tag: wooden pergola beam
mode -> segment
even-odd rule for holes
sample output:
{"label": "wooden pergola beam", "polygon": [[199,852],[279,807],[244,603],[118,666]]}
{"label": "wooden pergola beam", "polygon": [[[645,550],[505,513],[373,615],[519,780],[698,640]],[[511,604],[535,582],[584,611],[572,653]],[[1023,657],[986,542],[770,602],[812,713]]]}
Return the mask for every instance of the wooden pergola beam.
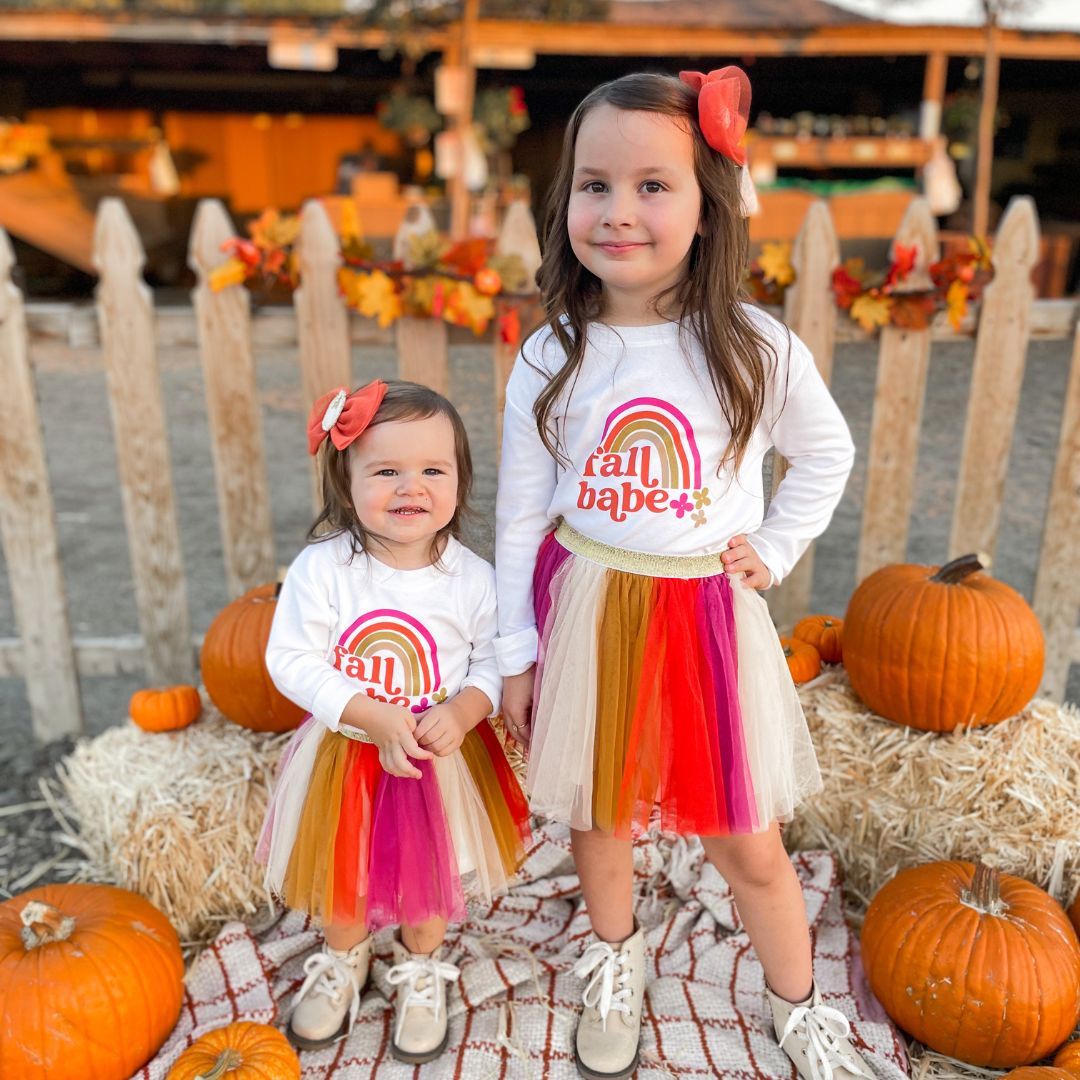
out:
{"label": "wooden pergola beam", "polygon": [[[986,46],[982,27],[914,26],[868,23],[803,31],[735,31],[716,27],[635,25],[600,23],[546,23],[524,20],[478,19],[471,37],[473,48],[529,46],[536,54],[626,56],[808,56],[923,55],[936,52],[948,56],[982,55]],[[265,44],[275,35],[314,36],[345,49],[377,49],[399,43],[400,35],[341,23],[275,19],[218,19],[17,11],[6,11],[0,22],[0,40],[136,41],[234,45]],[[998,54],[1001,59],[1080,60],[1080,34],[998,30]],[[443,52],[462,39],[460,26],[452,24],[436,29],[419,29],[408,32],[411,41],[430,52]]]}

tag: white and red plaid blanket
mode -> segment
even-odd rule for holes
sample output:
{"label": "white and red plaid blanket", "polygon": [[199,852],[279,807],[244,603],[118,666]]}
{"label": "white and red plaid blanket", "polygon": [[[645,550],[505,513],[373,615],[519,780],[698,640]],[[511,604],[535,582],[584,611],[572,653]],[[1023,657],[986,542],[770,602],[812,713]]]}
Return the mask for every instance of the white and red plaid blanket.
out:
{"label": "white and red plaid blanket", "polygon": [[[388,1050],[392,1015],[385,976],[390,956],[388,931],[377,936],[373,967],[355,1029],[348,1038],[321,1052],[302,1052],[303,1080],[354,1080],[408,1078],[491,1080],[577,1077],[571,1044],[582,985],[570,972],[589,932],[564,825],[546,825],[537,832],[537,841],[513,890],[447,936],[446,954],[462,971],[460,982],[449,989],[450,1041],[445,1055],[423,1068],[395,1063]],[[759,964],[743,931],[725,882],[703,858],[699,842],[649,834],[634,846],[639,921],[647,928],[650,968],[642,1037],[641,1080],[676,1077],[795,1078],[795,1071],[774,1040]],[[165,1080],[170,1065],[195,1038],[237,1019],[280,1023],[301,980],[303,959],[320,944],[319,934],[304,917],[290,912],[257,934],[242,923],[228,923],[188,972],[183,1012],[171,1038],[135,1080]],[[841,891],[835,860],[827,851],[794,854],[814,935],[816,977],[825,1001],[851,1019],[856,1043],[880,1080],[899,1080],[908,1074],[904,1043],[864,984],[856,937],[843,921]]]}

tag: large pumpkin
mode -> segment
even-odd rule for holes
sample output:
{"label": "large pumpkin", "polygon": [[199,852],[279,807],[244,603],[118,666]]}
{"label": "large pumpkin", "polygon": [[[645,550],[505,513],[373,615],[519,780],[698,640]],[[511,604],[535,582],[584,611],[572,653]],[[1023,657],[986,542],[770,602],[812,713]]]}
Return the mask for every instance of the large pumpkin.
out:
{"label": "large pumpkin", "polygon": [[300,1080],[301,1066],[297,1055],[283,1034],[269,1025],[240,1021],[205,1034],[183,1053],[167,1075],[167,1080]]}
{"label": "large pumpkin", "polygon": [[1039,621],[1018,592],[982,572],[982,561],[971,554],[940,568],[901,564],[884,567],[867,577],[852,594],[844,621],[843,640],[844,663],[855,691],[876,714],[922,730],[950,731],[962,725],[980,726],[996,723],[1020,711],[1036,693],[1043,673],[1044,641]]}
{"label": "large pumpkin", "polygon": [[253,730],[279,732],[295,728],[303,718],[304,711],[281,694],[273,684],[265,666],[265,652],[275,608],[278,588],[274,583],[256,587],[226,606],[210,624],[204,639],[200,656],[201,676],[211,700],[228,719]]}
{"label": "large pumpkin", "polygon": [[978,864],[951,861],[930,863],[902,871],[878,891],[867,910],[861,937],[863,963],[871,988],[895,1023],[934,1050],[977,1066],[1006,1068],[1035,1062],[1058,1047],[1071,1033],[1080,1015],[1080,944],[1060,904],[1034,884]]}
{"label": "large pumpkin", "polygon": [[1080,935],[1080,894],[1078,894],[1073,903],[1069,909],[1069,913],[1070,919],[1079,937]]}
{"label": "large pumpkin", "polygon": [[0,903],[0,1077],[27,1080],[127,1080],[157,1053],[178,1020],[183,994],[183,962],[177,935],[165,916],[141,896],[109,885],[69,884],[43,886]]}

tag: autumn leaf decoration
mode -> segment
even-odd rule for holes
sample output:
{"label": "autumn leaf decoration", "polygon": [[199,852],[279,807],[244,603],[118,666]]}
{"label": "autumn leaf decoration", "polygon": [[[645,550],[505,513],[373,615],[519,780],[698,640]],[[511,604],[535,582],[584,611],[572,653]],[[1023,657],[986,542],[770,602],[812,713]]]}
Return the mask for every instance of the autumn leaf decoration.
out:
{"label": "autumn leaf decoration", "polygon": [[979,296],[991,277],[990,248],[985,240],[971,236],[964,248],[953,252],[925,268],[931,284],[929,288],[913,285],[909,280],[918,267],[918,246],[894,244],[893,259],[884,274],[868,272],[862,259],[849,259],[834,271],[832,284],[835,303],[868,333],[887,325],[907,330],[926,330],[937,311],[944,310],[954,330],[958,330],[967,312],[969,302]]}
{"label": "autumn leaf decoration", "polygon": [[[411,237],[404,260],[377,261],[372,248],[362,239],[359,220],[351,204],[346,203],[339,224],[342,264],[338,271],[338,286],[347,305],[385,328],[404,316],[441,319],[453,325],[466,326],[479,336],[496,320],[500,341],[516,346],[521,334],[520,315],[511,300],[531,294],[528,276],[520,256],[495,254],[493,240],[473,237],[453,244],[437,231]],[[229,257],[210,274],[209,284],[214,291],[241,284],[298,286],[299,276],[295,247],[299,234],[299,218],[269,210],[249,225],[249,238],[231,237],[222,247]]]}

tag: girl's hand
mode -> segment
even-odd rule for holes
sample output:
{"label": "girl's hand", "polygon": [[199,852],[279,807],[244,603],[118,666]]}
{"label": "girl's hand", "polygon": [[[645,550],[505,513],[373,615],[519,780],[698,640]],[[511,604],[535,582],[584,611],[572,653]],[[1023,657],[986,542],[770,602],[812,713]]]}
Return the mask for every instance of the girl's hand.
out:
{"label": "girl's hand", "polygon": [[414,734],[418,743],[427,748],[439,757],[447,757],[460,747],[467,733],[475,726],[455,698],[433,706],[422,714]]}
{"label": "girl's hand", "polygon": [[534,692],[535,672],[535,665],[531,665],[524,673],[504,678],[503,685],[501,713],[507,732],[513,740],[524,748],[528,747],[530,738],[531,716]]}
{"label": "girl's hand", "polygon": [[720,554],[726,573],[742,573],[746,584],[755,589],[762,590],[769,588],[772,582],[772,574],[743,534],[739,534],[729,540],[728,550]]}
{"label": "girl's hand", "polygon": [[434,754],[419,745],[415,736],[417,721],[408,709],[375,700],[364,695],[356,695],[347,705],[342,715],[342,725],[357,728],[365,732],[378,748],[380,764],[385,771],[399,777],[421,779],[422,773],[408,759],[431,760]]}

